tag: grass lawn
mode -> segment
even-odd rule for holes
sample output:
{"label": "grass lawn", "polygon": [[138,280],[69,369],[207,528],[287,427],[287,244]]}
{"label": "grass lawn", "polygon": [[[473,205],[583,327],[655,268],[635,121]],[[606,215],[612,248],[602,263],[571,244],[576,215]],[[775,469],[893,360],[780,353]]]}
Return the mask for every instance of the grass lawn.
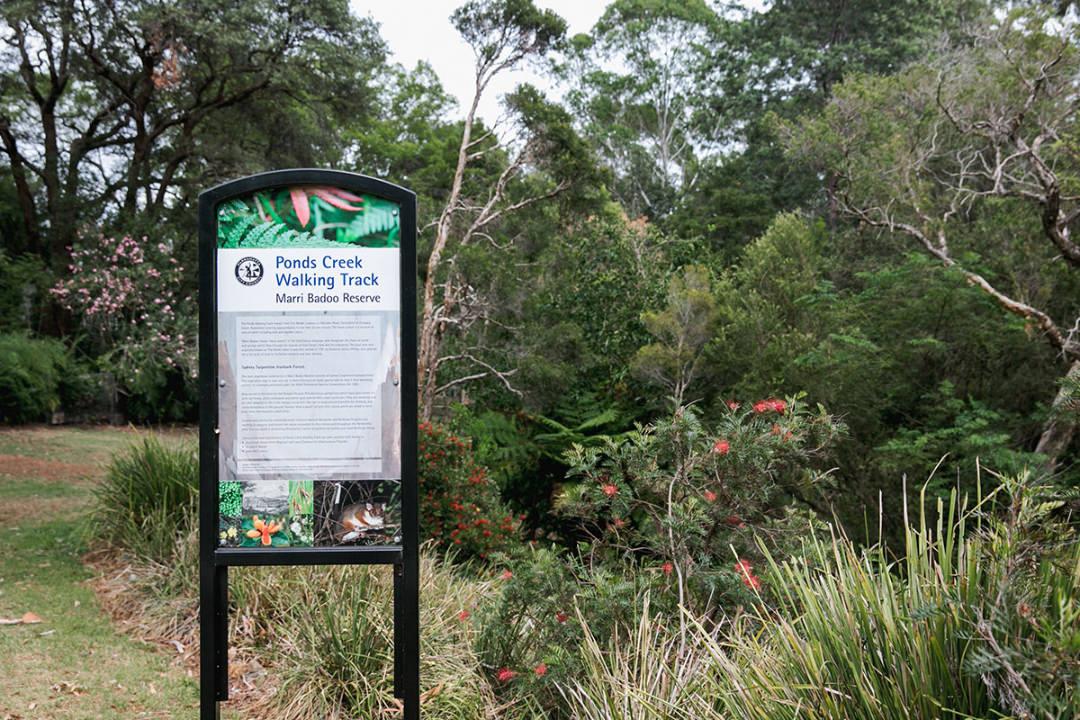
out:
{"label": "grass lawn", "polygon": [[[36,624],[0,625],[0,656],[5,659],[0,687],[0,720],[121,718],[196,718],[198,703],[198,682],[164,650],[142,643],[119,632],[101,610],[87,581],[93,573],[80,560],[85,550],[85,522],[93,485],[109,455],[135,439],[135,431],[115,428],[34,428],[0,430],[0,526],[4,541],[0,556],[0,618],[19,618],[29,611],[43,620]],[[195,437],[192,433],[177,430],[175,437]]]}

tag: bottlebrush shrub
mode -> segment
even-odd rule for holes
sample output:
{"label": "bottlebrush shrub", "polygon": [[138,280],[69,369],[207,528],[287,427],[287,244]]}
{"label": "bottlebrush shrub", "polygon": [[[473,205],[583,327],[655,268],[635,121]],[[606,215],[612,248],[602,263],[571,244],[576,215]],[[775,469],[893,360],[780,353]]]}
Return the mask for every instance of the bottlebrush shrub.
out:
{"label": "bottlebrush shrub", "polygon": [[597,538],[597,552],[620,558],[630,558],[665,583],[683,605],[705,613],[718,604],[747,602],[769,590],[755,571],[762,559],[755,536],[783,555],[785,548],[798,548],[815,521],[809,508],[824,474],[815,469],[842,426],[822,408],[810,409],[797,398],[785,400],[773,398],[746,403],[729,402],[725,416],[708,428],[692,407],[682,407],[672,416],[592,448],[575,447],[568,455],[570,478],[556,504],[559,513],[578,518],[584,530]]}
{"label": "bottlebrush shrub", "polygon": [[[473,617],[479,629],[474,645],[490,683],[501,700],[525,707],[540,707],[536,717],[565,718],[563,697],[558,687],[572,685],[583,672],[581,647],[585,639],[584,626],[597,638],[607,638],[620,626],[630,625],[641,612],[641,603],[657,579],[630,566],[590,565],[583,557],[546,548],[535,547],[519,553],[491,570],[492,581],[500,594]],[[669,605],[667,612],[674,614],[675,608]]]}
{"label": "bottlebrush shrub", "polygon": [[473,461],[469,442],[432,423],[420,423],[418,437],[418,476],[420,492],[421,529],[441,550],[451,550],[460,558],[488,558],[493,553],[507,549],[519,540],[519,519],[514,516],[500,497],[498,489],[484,468]]}

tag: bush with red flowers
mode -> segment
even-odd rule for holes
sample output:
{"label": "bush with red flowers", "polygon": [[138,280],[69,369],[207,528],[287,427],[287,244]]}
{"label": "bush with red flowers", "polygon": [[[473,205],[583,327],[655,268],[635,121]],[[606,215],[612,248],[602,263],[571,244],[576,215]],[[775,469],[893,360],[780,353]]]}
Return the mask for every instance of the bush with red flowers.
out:
{"label": "bush with red flowers", "polygon": [[[594,637],[607,639],[618,626],[630,626],[642,611],[641,602],[650,589],[660,590],[657,577],[630,568],[591,566],[585,561],[552,548],[532,547],[503,560],[512,564],[513,570],[492,567],[489,576],[497,595],[476,613],[477,632],[475,646],[493,689],[502,701],[542,707],[545,717],[565,717],[559,685],[566,687],[584,672],[580,648],[585,638],[581,615]],[[678,612],[672,603],[654,605],[669,613]]]}
{"label": "bush with red flowers", "polygon": [[752,572],[761,557],[758,541],[763,539],[778,556],[799,548],[814,520],[810,507],[816,504],[826,452],[842,427],[820,407],[811,408],[797,398],[771,398],[750,402],[727,402],[725,414],[714,424],[705,425],[693,407],[680,408],[673,416],[597,446],[572,450],[570,478],[556,506],[561,513],[580,522],[581,532],[597,538],[590,556],[620,562],[629,557],[655,576],[685,606],[706,613],[718,605],[753,601],[760,594],[768,592],[767,583]]}
{"label": "bush with red flowers", "polygon": [[494,553],[508,549],[519,540],[519,518],[514,516],[500,497],[498,489],[485,468],[473,462],[470,443],[436,424],[420,423],[418,437],[418,478],[419,482],[421,531],[441,549],[454,551],[454,556],[462,558],[488,558]]}

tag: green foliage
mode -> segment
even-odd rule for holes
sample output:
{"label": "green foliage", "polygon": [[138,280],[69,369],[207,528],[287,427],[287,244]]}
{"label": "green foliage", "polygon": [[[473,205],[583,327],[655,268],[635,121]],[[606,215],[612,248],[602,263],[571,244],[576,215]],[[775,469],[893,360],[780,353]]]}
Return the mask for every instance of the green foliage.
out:
{"label": "green foliage", "polygon": [[651,340],[640,319],[643,312],[661,305],[674,262],[669,251],[673,244],[647,224],[627,222],[624,217],[603,215],[550,243],[540,258],[543,268],[534,291],[525,300],[524,319],[529,329],[526,351],[531,361],[522,367],[520,382],[526,392],[527,406],[542,414],[555,417],[555,407],[568,399],[596,392],[608,405],[637,396],[637,388],[628,366],[635,352]]}
{"label": "green foliage", "polygon": [[[20,198],[21,235],[62,279],[67,269],[67,252],[83,225],[114,221],[113,229],[140,214],[154,225],[172,219],[176,231],[190,225],[187,208],[197,192],[217,180],[269,167],[326,165],[338,160],[345,148],[340,127],[370,117],[373,74],[385,61],[385,50],[374,21],[353,16],[345,0],[321,0],[298,6],[258,0],[239,5],[221,0],[163,6],[143,0],[118,6],[105,2],[51,5],[15,0],[4,4],[0,25],[16,40],[11,52],[0,59],[0,76],[5,89],[0,114],[4,126],[19,117],[19,129],[3,145],[15,184],[28,186]],[[102,165],[96,155],[105,148],[121,161]]]}
{"label": "green foliage", "polygon": [[926,412],[918,417],[915,427],[899,427],[888,441],[877,449],[880,458],[879,466],[883,472],[894,477],[909,476],[940,463],[928,487],[934,495],[947,495],[950,488],[955,485],[957,476],[974,468],[977,462],[1000,473],[1016,474],[1028,467],[1037,467],[1041,458],[1034,454],[1017,451],[1014,447],[1003,416],[977,400],[958,398],[951,382],[944,381],[922,402]]}
{"label": "green foliage", "polygon": [[45,421],[49,413],[58,409],[61,401],[61,392],[65,374],[72,370],[72,364],[62,343],[53,339],[39,339],[20,334],[0,334],[0,422],[8,424]]}
{"label": "green foliage", "polygon": [[188,445],[168,443],[153,435],[149,435],[112,458],[102,481],[95,489],[89,531],[94,540],[114,547],[132,556],[168,565],[194,525],[198,499],[198,462],[195,450]]}
{"label": "green foliage", "polygon": [[0,332],[27,332],[40,330],[43,309],[46,305],[50,276],[40,259],[32,254],[22,254],[12,257],[0,247]]}
{"label": "green foliage", "polygon": [[518,704],[538,706],[544,718],[566,718],[560,687],[568,684],[580,675],[582,666],[579,649],[588,636],[607,637],[620,626],[630,623],[640,610],[640,598],[657,582],[655,574],[642,573],[633,567],[590,566],[571,560],[551,549],[535,547],[515,557],[509,564],[510,571],[496,571],[498,592],[475,619],[480,631],[475,640],[476,651],[499,697]]}
{"label": "green foliage", "polygon": [[473,49],[481,69],[489,69],[497,63],[512,65],[531,55],[542,56],[561,42],[566,30],[566,22],[553,11],[538,9],[531,0],[470,0],[454,11],[450,19],[455,28]]}
{"label": "green foliage", "polygon": [[533,420],[543,431],[533,435],[532,440],[547,458],[565,460],[566,454],[573,446],[595,446],[609,440],[620,439],[610,432],[623,425],[625,421],[617,408],[601,406],[595,396],[583,393],[566,399],[555,408],[555,414],[563,420],[542,416],[533,416]]}
{"label": "green foliage", "polygon": [[421,505],[421,533],[434,540],[434,546],[464,559],[475,557],[486,558],[493,553],[506,549],[518,538],[518,520],[501,500],[497,487],[484,468],[473,460],[468,442],[441,427],[428,423],[421,423],[418,436],[418,477]]}
{"label": "green foliage", "polygon": [[742,408],[735,402],[719,422],[707,426],[692,407],[679,408],[671,419],[665,419],[594,448],[575,447],[569,454],[571,469],[557,508],[585,525],[597,544],[592,552],[600,557],[633,559],[651,572],[666,576],[667,588],[684,606],[701,610],[747,600],[746,588],[754,590],[754,581],[734,564],[739,558],[756,556],[754,532],[766,533],[779,546],[790,548],[793,540],[805,532],[807,519],[787,506],[792,496],[814,503],[821,476],[813,467],[842,429],[821,407],[811,410],[797,400],[767,399]]}
{"label": "green foliage", "polygon": [[129,415],[138,420],[175,421],[192,417],[196,401],[197,327],[194,298],[184,287],[190,274],[177,258],[172,240],[151,241],[149,237],[99,235],[82,237],[71,249],[71,264],[68,277],[50,290],[60,306],[77,318],[84,333],[80,344],[101,369],[114,374]]}
{"label": "green foliage", "polygon": [[700,266],[688,266],[682,269],[682,274],[672,277],[668,289],[666,307],[661,311],[647,312],[642,315],[642,323],[656,341],[641,348],[633,359],[632,369],[641,377],[662,387],[669,392],[675,408],[681,406],[691,385],[698,376],[700,360],[706,345],[713,336],[716,314],[715,303],[708,271]]}
{"label": "green foliage", "polygon": [[[1052,396],[1060,368],[1050,348],[1031,344],[1030,330],[1021,319],[1002,313],[995,303],[952,271],[919,254],[897,255],[893,248],[869,237],[827,232],[825,226],[790,214],[778,217],[766,234],[747,247],[739,267],[718,281],[718,335],[707,351],[706,367],[720,385],[741,396],[808,389],[810,401],[819,402],[844,419],[851,433],[837,445],[836,484],[844,491],[833,499],[833,506],[848,527],[863,526],[863,508],[876,506],[881,492],[888,508],[899,510],[902,473],[915,477],[929,475],[942,455],[951,455],[932,490],[944,491],[958,483],[965,492],[976,492],[976,456],[989,468],[999,463],[1013,471],[1036,459],[1024,452],[1034,448],[1043,420],[1039,405]],[[883,517],[887,531],[902,533],[895,511]],[[939,392],[948,383],[963,407],[952,406]],[[708,400],[717,408],[724,399],[713,394]]]}
{"label": "green foliage", "polygon": [[812,716],[866,719],[899,718],[1074,717],[1079,712],[1080,646],[1076,631],[1080,610],[1080,547],[1074,530],[1054,518],[1062,504],[1039,488],[1006,479],[1005,513],[965,511],[956,495],[936,507],[937,526],[929,525],[930,510],[921,504],[917,525],[907,526],[904,560],[897,561],[884,545],[862,550],[840,535],[828,540],[809,538],[805,556],[777,562],[768,553],[770,570],[764,582],[776,586],[776,606],[759,605],[720,634],[703,622],[682,633],[646,608],[628,632],[611,635],[610,643],[590,642],[583,649],[585,671],[566,691],[576,717],[591,720],[611,717],[611,709],[635,707],[632,717],[648,720],[694,719],[783,720]]}
{"label": "green foliage", "polygon": [[715,140],[715,122],[705,105],[707,96],[701,90],[699,70],[715,50],[709,32],[721,19],[703,0],[673,2],[669,0],[615,0],[606,9],[590,33],[576,36],[566,72],[572,74],[573,86],[567,98],[604,164],[613,173],[612,192],[631,217],[646,216],[653,220],[665,218],[679,202],[682,194],[692,190]]}
{"label": "green foliage", "polygon": [[485,467],[505,497],[513,490],[512,486],[534,469],[539,449],[534,438],[528,436],[519,418],[494,411],[477,411],[467,406],[459,405],[453,408],[451,428],[463,437],[469,438],[472,456],[476,464]]}

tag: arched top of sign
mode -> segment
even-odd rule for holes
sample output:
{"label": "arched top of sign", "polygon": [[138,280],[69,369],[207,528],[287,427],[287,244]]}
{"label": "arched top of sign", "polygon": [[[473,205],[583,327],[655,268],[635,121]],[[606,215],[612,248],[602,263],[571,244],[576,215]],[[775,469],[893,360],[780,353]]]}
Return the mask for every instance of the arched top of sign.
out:
{"label": "arched top of sign", "polygon": [[287,169],[261,173],[222,183],[200,193],[200,203],[213,205],[224,199],[276,187],[299,185],[330,185],[372,195],[402,204],[414,202],[415,194],[409,189],[372,177],[346,171],[315,169]]}

